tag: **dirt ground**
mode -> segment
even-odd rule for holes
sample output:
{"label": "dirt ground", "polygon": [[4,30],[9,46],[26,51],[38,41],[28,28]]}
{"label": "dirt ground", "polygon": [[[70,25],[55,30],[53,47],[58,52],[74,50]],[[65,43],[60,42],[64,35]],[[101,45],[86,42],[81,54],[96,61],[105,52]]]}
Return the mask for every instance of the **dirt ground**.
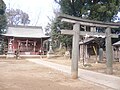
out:
{"label": "dirt ground", "polygon": [[23,59],[19,60],[11,59],[0,59],[0,90],[113,90],[106,87],[97,86],[91,83],[88,83],[87,81],[79,80],[75,80],[69,78],[71,77],[61,72],[45,67],[41,65],[35,64],[31,62],[29,62]]}
{"label": "dirt ground", "polygon": [[[100,63],[96,63],[96,60],[93,58],[94,59],[89,59],[91,60],[87,61],[87,63],[84,67],[83,62],[82,60],[78,61],[78,66],[79,68],[93,71],[106,74],[106,63],[107,62],[103,61]],[[48,59],[42,58],[45,60],[56,63],[70,66],[71,64],[71,59],[63,57],[57,57],[55,58]],[[120,77],[120,62],[115,62],[114,60],[113,65],[113,74],[112,75]]]}

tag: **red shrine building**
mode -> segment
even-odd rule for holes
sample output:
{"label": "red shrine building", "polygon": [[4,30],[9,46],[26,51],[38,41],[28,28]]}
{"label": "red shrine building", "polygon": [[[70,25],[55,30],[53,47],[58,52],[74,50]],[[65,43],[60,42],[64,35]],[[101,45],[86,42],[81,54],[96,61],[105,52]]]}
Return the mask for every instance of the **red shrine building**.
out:
{"label": "red shrine building", "polygon": [[43,31],[42,27],[30,26],[11,26],[13,27],[8,27],[8,29],[6,33],[4,34],[3,35],[5,39],[5,41],[7,41],[8,42],[7,53],[9,52],[12,53],[16,53],[14,52],[18,50],[21,56],[22,55],[37,55],[43,52],[45,48],[43,48],[43,42],[49,38],[49,36],[46,36],[43,32]]}

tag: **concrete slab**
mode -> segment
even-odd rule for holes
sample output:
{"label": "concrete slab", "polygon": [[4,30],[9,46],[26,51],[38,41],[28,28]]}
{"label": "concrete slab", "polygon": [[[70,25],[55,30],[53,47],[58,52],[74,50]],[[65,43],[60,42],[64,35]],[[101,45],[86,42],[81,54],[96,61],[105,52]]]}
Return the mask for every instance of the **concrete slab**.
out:
{"label": "concrete slab", "polygon": [[[115,89],[116,90],[120,90],[120,77],[112,76],[113,75],[108,75],[104,74],[91,71],[80,69],[79,69],[78,73],[79,79],[83,79],[94,83],[97,84],[109,87],[111,88],[111,90]],[[29,61],[39,64],[52,68],[68,74],[70,75],[71,73],[71,67],[69,66],[62,65],[46,61],[38,59],[26,59]]]}

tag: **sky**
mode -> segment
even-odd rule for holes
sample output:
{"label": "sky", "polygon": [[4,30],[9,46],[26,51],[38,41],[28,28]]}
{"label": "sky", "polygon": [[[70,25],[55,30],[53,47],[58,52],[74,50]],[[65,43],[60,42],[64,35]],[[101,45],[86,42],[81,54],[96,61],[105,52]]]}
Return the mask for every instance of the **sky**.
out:
{"label": "sky", "polygon": [[3,0],[5,3],[8,9],[9,8],[20,9],[25,12],[28,13],[29,16],[31,21],[30,24],[30,25],[35,26],[42,26],[44,29],[48,23],[49,22],[50,24],[50,19],[49,21],[48,17],[51,19],[55,18],[54,17],[54,15],[53,10],[57,8],[58,7],[55,3],[54,0]]}
{"label": "sky", "polygon": [[[59,8],[58,5],[53,1],[55,0],[4,0],[5,3],[8,9],[9,8],[20,9],[25,12],[28,13],[29,16],[31,21],[30,24],[30,26],[42,26],[43,28],[44,29],[49,22],[50,24],[50,19],[49,21],[48,17],[51,19],[55,18],[54,17],[53,9],[54,11],[54,9],[58,9]],[[119,18],[120,16],[120,11],[118,14]],[[116,22],[119,20],[114,21]]]}

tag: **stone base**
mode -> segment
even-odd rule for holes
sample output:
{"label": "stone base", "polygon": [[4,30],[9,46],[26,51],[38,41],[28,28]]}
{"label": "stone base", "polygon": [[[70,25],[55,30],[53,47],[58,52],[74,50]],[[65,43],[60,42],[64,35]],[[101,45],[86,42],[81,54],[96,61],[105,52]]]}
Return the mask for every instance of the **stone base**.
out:
{"label": "stone base", "polygon": [[69,60],[70,58],[70,56],[64,56],[64,58]]}
{"label": "stone base", "polygon": [[109,67],[107,67],[106,73],[111,75],[112,73],[113,75],[113,68],[111,67],[107,68]]}
{"label": "stone base", "polygon": [[78,77],[78,71],[73,72],[72,70],[71,75],[72,80],[73,79],[77,79]]}
{"label": "stone base", "polygon": [[14,58],[16,56],[12,55],[6,55],[6,58]]}
{"label": "stone base", "polygon": [[65,59],[70,59],[70,52],[68,51],[66,51],[64,55]]}
{"label": "stone base", "polygon": [[14,58],[15,56],[13,52],[8,52],[6,56],[6,58]]}
{"label": "stone base", "polygon": [[54,57],[56,56],[52,53],[47,53],[47,58],[49,59]]}

